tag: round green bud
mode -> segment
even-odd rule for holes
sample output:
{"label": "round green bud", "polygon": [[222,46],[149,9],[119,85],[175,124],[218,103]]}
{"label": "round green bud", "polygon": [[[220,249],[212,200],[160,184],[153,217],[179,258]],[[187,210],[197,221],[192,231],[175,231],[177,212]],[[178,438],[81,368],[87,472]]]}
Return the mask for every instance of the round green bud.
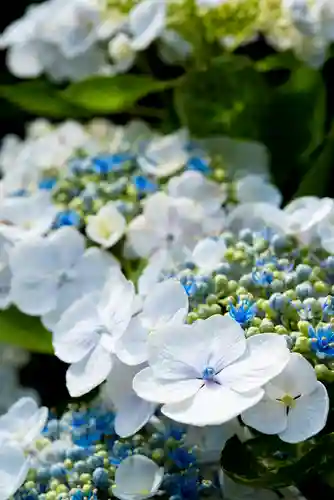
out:
{"label": "round green bud", "polygon": [[281,335],[282,334],[288,334],[288,330],[282,325],[275,325],[274,330],[277,333]]}
{"label": "round green bud", "polygon": [[57,487],[56,492],[58,494],[62,493],[66,493],[68,492],[68,488],[65,484],[61,484]]}
{"label": "round green bud", "polygon": [[199,306],[197,312],[199,317],[203,319],[204,319],[208,318],[211,314],[210,307],[206,305],[202,304],[200,305]]}
{"label": "round green bud", "polygon": [[305,337],[302,335],[300,335],[296,340],[295,346],[294,347],[294,351],[296,351],[302,353],[306,353],[310,351],[309,340],[309,338]]}
{"label": "round green bud", "polygon": [[253,317],[255,318],[252,318],[251,322],[251,326],[258,327],[260,327],[262,321],[261,318],[257,317]]}
{"label": "round green bud", "polygon": [[55,500],[57,499],[57,495],[55,491],[50,491],[46,493],[46,500]]}
{"label": "round green bud", "polygon": [[328,294],[329,290],[330,290],[330,286],[326,283],[322,281],[316,281],[314,284],[314,290],[319,294],[324,295]]}
{"label": "round green bud", "polygon": [[88,483],[92,482],[91,481],[91,474],[87,473],[82,473],[79,478],[81,483],[83,484]]}
{"label": "round green bud", "polygon": [[48,445],[50,445],[51,441],[49,439],[41,437],[43,438],[39,438],[41,439],[36,440],[35,445],[38,451],[40,451]]}
{"label": "round green bud", "polygon": [[270,333],[274,332],[274,326],[273,322],[266,318],[264,318],[261,322],[260,328],[260,332],[263,333]]}
{"label": "round green bud", "polygon": [[95,445],[95,449],[97,453],[98,452],[102,450],[105,450],[106,448],[104,444],[100,443],[99,443]]}
{"label": "round green bud", "polygon": [[222,312],[221,308],[218,304],[214,304],[210,306],[209,305],[210,316],[213,315],[217,314],[221,314]]}
{"label": "round green bud", "polygon": [[72,460],[68,459],[65,459],[64,462],[64,466],[65,468],[70,470],[71,469],[73,468],[73,464]]}
{"label": "round green bud", "polygon": [[297,326],[299,331],[306,337],[308,337],[310,326],[311,328],[311,324],[307,321],[298,321],[298,322]]}
{"label": "round green bud", "polygon": [[206,303],[210,306],[216,304],[217,304],[218,298],[216,295],[212,294],[208,295],[208,296],[206,300]]}
{"label": "round green bud", "polygon": [[82,491],[85,496],[90,494],[92,489],[92,484],[84,484],[82,488]]}
{"label": "round green bud", "polygon": [[228,283],[228,292],[231,293],[235,293],[238,288],[238,283],[234,280],[230,280]]}
{"label": "round green bud", "polygon": [[50,482],[49,486],[51,490],[56,490],[60,483],[57,479],[52,479]]}
{"label": "round green bud", "polygon": [[318,379],[321,380],[329,381],[331,376],[331,372],[326,365],[322,364],[317,364],[315,367],[315,372]]}
{"label": "round green bud", "polygon": [[198,319],[198,314],[194,312],[189,312],[187,316],[186,321],[189,324],[191,324]]}
{"label": "round green bud", "polygon": [[108,458],[104,458],[103,460],[104,468],[108,468],[109,464],[109,460]]}
{"label": "round green bud", "polygon": [[251,326],[253,327],[249,327],[246,331],[245,333],[247,338],[248,337],[249,337],[253,335],[259,334],[260,332],[259,328],[255,327]]}
{"label": "round green bud", "polygon": [[105,450],[101,449],[97,451],[96,451],[95,455],[96,453],[96,455],[101,457],[106,458],[108,457],[108,452]]}
{"label": "round green bud", "polygon": [[228,285],[228,278],[224,275],[216,275],[214,279],[216,293],[222,292],[223,291],[227,289]]}
{"label": "round green bud", "polygon": [[36,483],[35,482],[30,480],[30,481],[25,482],[24,484],[25,488],[31,490],[29,489],[34,489],[36,487]]}
{"label": "round green bud", "polygon": [[158,463],[162,463],[162,462],[164,459],[165,454],[163,449],[156,448],[152,453],[152,460]]}
{"label": "round green bud", "polygon": [[286,291],[285,290],[284,294],[287,298],[291,300],[295,300],[297,298],[295,290],[290,289]]}
{"label": "round green bud", "polygon": [[213,172],[213,176],[216,181],[221,182],[225,180],[226,176],[225,170],[221,168],[215,168]]}

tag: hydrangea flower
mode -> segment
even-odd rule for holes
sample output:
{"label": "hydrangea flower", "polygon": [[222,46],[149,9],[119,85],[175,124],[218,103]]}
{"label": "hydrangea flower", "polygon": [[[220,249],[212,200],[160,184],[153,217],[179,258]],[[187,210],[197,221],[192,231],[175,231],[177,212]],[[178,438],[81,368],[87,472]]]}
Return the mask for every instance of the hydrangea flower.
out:
{"label": "hydrangea flower", "polygon": [[141,455],[134,455],[127,458],[121,462],[120,466],[116,470],[114,487],[113,488],[113,495],[121,500],[142,500],[156,495],[162,482],[164,474],[164,469],[148,458]]}
{"label": "hydrangea flower", "polygon": [[143,303],[141,311],[133,316],[129,325],[125,332],[116,344],[116,352],[118,357],[125,363],[129,365],[138,365],[141,363],[146,362],[149,356],[149,337],[170,322],[183,324],[188,311],[188,296],[183,286],[177,280],[171,279],[157,284],[152,288]]}
{"label": "hydrangea flower", "polygon": [[93,241],[100,244],[104,248],[109,248],[116,244],[122,237],[126,229],[126,221],[113,202],[109,202],[101,208],[95,216],[90,216],[87,218],[86,235]]}
{"label": "hydrangea flower", "polygon": [[[59,321],[61,313],[76,299],[101,287],[105,281],[108,270],[119,266],[111,255],[103,253],[100,249],[90,248],[85,251],[85,244],[83,236],[72,227],[62,227],[45,238],[38,237],[25,240],[17,244],[10,254],[10,267],[13,275],[12,284],[12,301],[24,312],[31,315],[43,315],[44,323],[51,327]],[[30,267],[25,266],[28,260]]]}
{"label": "hydrangea flower", "polygon": [[116,413],[114,424],[115,433],[124,438],[133,435],[137,432],[146,424],[155,412],[156,405],[139,398],[132,388],[133,379],[136,373],[141,370],[142,365],[131,367],[121,362],[116,358],[110,373],[102,390],[102,399],[104,403],[115,409]]}
{"label": "hydrangea flower", "polygon": [[316,354],[320,358],[330,358],[334,357],[334,336],[333,327],[329,326],[319,326],[315,329],[310,326],[308,332],[310,339],[310,347]]}
{"label": "hydrangea flower", "polygon": [[329,400],[326,388],[322,383],[318,381],[312,365],[300,354],[292,353],[289,362],[283,372],[273,379],[264,387],[265,393],[264,397],[259,403],[242,414],[243,421],[248,425],[265,434],[278,434],[281,439],[289,443],[297,443],[305,440],[320,432],[326,423],[329,407]]}
{"label": "hydrangea flower", "polygon": [[66,362],[71,364],[66,374],[67,387],[71,396],[77,397],[87,393],[106,379],[112,368],[116,341],[125,331],[130,321],[133,308],[134,294],[133,284],[129,281],[117,270],[111,274],[101,294],[97,293],[86,295],[74,303],[62,316],[53,333],[53,343],[56,356]]}
{"label": "hydrangea flower", "polygon": [[148,361],[149,365],[134,377],[134,388],[139,396],[149,401],[164,403],[161,413],[178,422],[201,426],[222,424],[232,419],[261,400],[264,393],[262,387],[267,382],[282,371],[288,362],[289,354],[284,338],[273,334],[256,335],[246,340],[242,329],[231,317],[215,315],[204,321],[199,320],[190,325],[178,325],[172,324],[160,330],[157,334],[152,336],[152,346]]}

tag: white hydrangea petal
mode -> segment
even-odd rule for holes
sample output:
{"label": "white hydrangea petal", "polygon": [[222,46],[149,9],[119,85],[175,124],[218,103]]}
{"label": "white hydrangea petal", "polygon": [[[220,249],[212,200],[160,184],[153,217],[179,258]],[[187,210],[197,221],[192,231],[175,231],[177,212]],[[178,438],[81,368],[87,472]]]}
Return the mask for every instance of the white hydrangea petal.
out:
{"label": "white hydrangea petal", "polygon": [[133,36],[132,46],[134,50],[144,50],[160,35],[165,27],[166,21],[166,2],[163,0],[144,0],[133,7],[129,14],[129,23],[130,31]]}
{"label": "white hydrangea petal", "polygon": [[141,315],[137,315],[132,318],[128,327],[125,332],[116,343],[115,350],[117,356],[122,362],[128,365],[138,365],[148,360],[148,343],[147,341],[149,332],[147,330],[142,324],[141,319]]}
{"label": "white hydrangea petal", "polygon": [[274,334],[258,334],[247,339],[247,348],[243,356],[234,363],[223,369],[217,376],[218,380],[225,386],[242,393],[258,388],[266,384],[270,380],[283,371],[290,358],[290,352],[287,347],[284,337]]}
{"label": "white hydrangea petal", "polygon": [[317,378],[313,367],[300,353],[292,353],[288,363],[284,370],[277,376],[271,380],[265,388],[268,395],[274,399],[279,398],[286,394],[288,394],[293,397],[309,394],[317,387]]}
{"label": "white hydrangea petal", "polygon": [[218,384],[204,386],[192,397],[179,403],[164,405],[161,410],[164,415],[178,422],[197,426],[216,425],[222,424],[229,421],[260,401],[263,396],[263,390],[261,389],[242,394],[239,394],[224,387]]}
{"label": "white hydrangea petal", "polygon": [[160,329],[157,333],[150,336],[150,350],[149,363],[157,377],[168,379],[200,378],[203,370],[209,366],[217,371],[232,363],[244,354],[246,347],[244,332],[238,323],[228,316],[214,315],[205,320],[198,320],[191,325],[183,325],[173,324]]}
{"label": "white hydrangea petal", "polygon": [[92,351],[84,358],[78,362],[71,365],[68,369],[66,375],[66,382],[67,388],[71,397],[79,397],[89,392],[103,382],[107,377],[112,367],[112,357],[99,343],[93,351]]}
{"label": "white hydrangea petal", "polygon": [[283,431],[287,426],[287,420],[286,407],[280,402],[264,397],[258,404],[247,410],[241,415],[243,422],[247,425],[265,434],[276,434]]}
{"label": "white hydrangea petal", "polygon": [[127,398],[117,410],[114,424],[115,432],[121,437],[125,438],[131,436],[140,430],[149,420],[154,413],[156,406],[154,403],[148,402],[140,398],[135,394],[133,394]]}
{"label": "white hydrangea petal", "polygon": [[[8,410],[7,414],[11,416],[13,419],[17,418],[25,420],[28,419],[38,411],[38,406],[36,402],[33,398],[27,397],[23,397],[14,403]],[[0,419],[1,422],[1,416]]]}
{"label": "white hydrangea petal", "polygon": [[155,378],[152,369],[148,367],[139,372],[134,378],[133,383],[133,387],[138,396],[148,401],[154,402],[169,403],[179,402],[192,396],[200,389],[203,384],[203,380],[196,379],[174,380],[161,380]]}
{"label": "white hydrangea petal", "polygon": [[144,297],[148,295],[151,291],[153,286],[158,283],[164,270],[171,267],[171,258],[169,253],[166,249],[162,249],[155,252],[150,258],[147,265],[144,269],[138,280],[138,293]]}
{"label": "white hydrangea petal", "polygon": [[57,260],[60,269],[68,269],[74,266],[82,256],[85,250],[85,238],[78,230],[72,227],[65,226],[58,229],[51,234],[48,239],[57,253]]}
{"label": "white hydrangea petal", "polygon": [[[41,277],[45,275],[53,275],[58,269],[57,251],[52,246],[47,239],[40,237],[35,237],[28,240],[22,241],[16,244],[9,255],[9,262],[14,278]],[[29,262],[29,266],[27,266],[27,262]]]}
{"label": "white hydrangea petal", "polygon": [[23,483],[27,476],[29,468],[29,460],[26,458],[20,445],[8,442],[4,443],[1,443],[0,452],[0,496],[1,500],[6,500],[18,490]]}
{"label": "white hydrangea petal", "polygon": [[99,315],[103,323],[107,328],[109,332],[113,337],[115,339],[119,338],[124,333],[130,322],[132,315],[135,293],[134,285],[131,281],[127,280],[120,270],[113,269],[110,274],[109,278],[106,283],[102,292],[100,301],[98,305]]}
{"label": "white hydrangea petal", "polygon": [[186,446],[192,448],[190,447],[197,446],[196,453],[199,463],[208,463],[219,462],[222,451],[228,439],[230,439],[235,433],[238,424],[238,420],[234,419],[224,424],[217,426],[208,426],[204,427],[188,426],[185,441]]}
{"label": "white hydrangea petal", "polygon": [[182,324],[185,319],[188,312],[188,296],[182,284],[178,281],[174,279],[169,279],[155,285],[145,300],[143,306],[143,324],[150,329],[154,329],[164,325],[171,321],[178,321]]}
{"label": "white hydrangea petal", "polygon": [[[152,139],[143,155],[139,156],[137,160],[139,165],[143,171],[159,178],[172,175],[183,167],[187,161],[188,157],[188,153],[186,150],[187,138],[187,131],[183,129],[169,135]],[[168,200],[168,196],[161,192],[151,196],[151,199],[158,199],[162,200],[163,196]],[[144,211],[145,215],[146,217],[146,211]]]}
{"label": "white hydrangea petal", "polygon": [[152,251],[156,249],[159,245],[159,236],[155,230],[155,226],[150,224],[146,217],[139,215],[132,220],[129,224],[127,230],[127,236],[130,247],[139,257],[147,258],[151,256]]}
{"label": "white hydrangea petal", "polygon": [[195,247],[192,254],[192,259],[196,266],[202,269],[209,270],[213,270],[224,260],[224,256],[227,249],[225,242],[221,239],[219,240],[215,240],[211,238],[206,238],[199,241]]}
{"label": "white hydrangea petal", "polygon": [[14,278],[12,281],[12,287],[11,294],[12,300],[21,311],[29,315],[38,316],[45,314],[51,311],[56,307],[58,288],[56,279],[52,276],[48,277],[44,276],[39,280],[37,275],[35,279],[24,279]]}
{"label": "white hydrangea petal", "polygon": [[113,491],[115,496],[120,499],[137,498],[147,498],[157,491],[162,481],[164,474],[164,469],[159,467],[155,462],[143,455],[133,455],[124,459],[116,470],[115,477],[115,486]]}
{"label": "white hydrangea petal", "polygon": [[23,447],[27,447],[40,437],[41,433],[43,430],[47,422],[49,413],[48,408],[44,407],[40,407],[34,416],[25,422],[25,431],[24,436],[21,442]]}
{"label": "white hydrangea petal", "polygon": [[39,57],[37,45],[33,43],[26,43],[22,44],[17,44],[9,48],[6,59],[7,65],[10,72],[19,78],[35,78],[41,75],[43,71],[43,65]]}
{"label": "white hydrangea petal", "polygon": [[295,406],[289,410],[288,420],[288,424],[285,430],[278,435],[284,441],[290,443],[298,443],[306,440],[320,432],[326,424],[329,408],[329,399],[326,388],[321,382],[317,382],[317,387],[312,393],[301,397],[295,401]]}
{"label": "white hydrangea petal", "polygon": [[260,175],[254,175],[250,174],[243,177],[237,181],[236,186],[236,196],[240,203],[265,202],[273,205],[277,207],[281,205],[282,199],[282,195],[278,189],[273,185],[268,182]]}

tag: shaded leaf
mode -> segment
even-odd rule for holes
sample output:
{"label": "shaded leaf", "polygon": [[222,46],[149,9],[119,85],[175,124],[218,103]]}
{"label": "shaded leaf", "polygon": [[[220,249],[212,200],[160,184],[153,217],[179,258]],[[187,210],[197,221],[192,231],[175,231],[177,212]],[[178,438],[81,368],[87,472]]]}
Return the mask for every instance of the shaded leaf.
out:
{"label": "shaded leaf", "polygon": [[76,107],[65,101],[54,87],[46,82],[40,81],[31,81],[9,85],[0,85],[0,98],[1,98],[32,114],[53,118],[73,118],[86,116],[87,112]]}
{"label": "shaded leaf", "polygon": [[44,353],[48,353],[52,354],[53,350],[51,338],[51,333],[43,327],[39,319],[31,316],[25,315],[15,308],[13,307],[0,312],[0,341],[21,347],[30,351]]}
{"label": "shaded leaf", "polygon": [[127,74],[129,75],[119,75],[112,77],[97,76],[71,85],[65,90],[61,94],[64,99],[73,104],[84,108],[92,112],[99,113],[104,113],[121,112],[130,108],[140,99],[151,93],[162,91],[177,84],[177,80],[163,81],[159,81],[147,76],[135,75]]}
{"label": "shaded leaf", "polygon": [[312,161],[309,169],[302,179],[297,191],[294,197],[311,195],[320,197],[325,196],[328,192],[328,188],[331,184],[331,176],[333,167],[334,151],[334,126],[331,132],[325,142],[317,158]]}
{"label": "shaded leaf", "polygon": [[251,487],[277,489],[298,483],[314,469],[314,464],[317,464],[317,471],[320,473],[333,466],[334,456],[333,452],[334,434],[329,434],[294,445],[283,442],[277,436],[261,435],[242,444],[236,436],[230,439],[223,450],[221,457],[221,465],[223,470],[230,478],[239,483]]}
{"label": "shaded leaf", "polygon": [[309,156],[324,140],[326,107],[325,98],[325,89],[320,73],[303,65],[292,72],[288,82],[272,90],[269,102],[265,109],[265,115],[262,122],[261,140],[270,150],[272,159],[271,163],[273,176],[279,188],[285,191],[287,187],[291,189],[291,196],[297,187],[292,184],[297,182],[307,163]]}
{"label": "shaded leaf", "polygon": [[254,68],[250,60],[242,56],[220,57],[213,61],[211,66],[206,70],[189,72],[179,87],[175,91],[175,106],[182,125],[186,127],[197,137],[204,137],[212,134],[227,135],[238,138],[257,139],[259,135],[259,125],[268,92],[264,79]]}

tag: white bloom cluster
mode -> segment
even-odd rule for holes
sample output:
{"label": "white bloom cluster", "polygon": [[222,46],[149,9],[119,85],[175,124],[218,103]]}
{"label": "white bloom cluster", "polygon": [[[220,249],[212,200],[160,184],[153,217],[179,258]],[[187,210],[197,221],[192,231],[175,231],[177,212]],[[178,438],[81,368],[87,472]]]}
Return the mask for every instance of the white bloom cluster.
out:
{"label": "white bloom cluster", "polygon": [[144,0],[134,6],[127,15],[116,7],[109,7],[106,0],[47,0],[39,5],[30,6],[23,17],[10,25],[3,33],[0,42],[1,48],[8,48],[7,63],[11,72],[19,78],[33,78],[45,73],[54,81],[79,80],[92,75],[113,75],[127,71],[133,65],[137,52],[145,49],[164,32],[166,21],[166,2],[162,0]]}

